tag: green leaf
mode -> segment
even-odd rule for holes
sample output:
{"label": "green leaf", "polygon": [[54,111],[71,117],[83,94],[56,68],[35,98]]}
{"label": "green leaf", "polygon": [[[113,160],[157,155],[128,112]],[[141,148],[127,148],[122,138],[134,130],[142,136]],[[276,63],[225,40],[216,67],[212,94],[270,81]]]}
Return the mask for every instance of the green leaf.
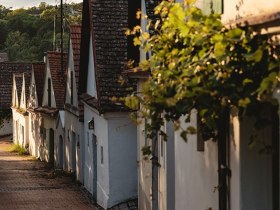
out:
{"label": "green leaf", "polygon": [[251,101],[248,97],[247,97],[243,99],[239,99],[238,104],[240,107],[246,108],[247,106]]}
{"label": "green leaf", "polygon": [[263,53],[262,49],[257,49],[256,51],[252,53],[244,54],[244,58],[245,57],[247,61],[251,61],[260,62],[261,58],[262,60]]}
{"label": "green leaf", "polygon": [[245,79],[244,79],[242,83],[243,85],[244,86],[250,83],[253,83],[253,80],[247,78]]}
{"label": "green leaf", "polygon": [[186,132],[185,130],[181,132],[180,135],[185,142],[187,142],[187,134],[188,136],[187,130]]}

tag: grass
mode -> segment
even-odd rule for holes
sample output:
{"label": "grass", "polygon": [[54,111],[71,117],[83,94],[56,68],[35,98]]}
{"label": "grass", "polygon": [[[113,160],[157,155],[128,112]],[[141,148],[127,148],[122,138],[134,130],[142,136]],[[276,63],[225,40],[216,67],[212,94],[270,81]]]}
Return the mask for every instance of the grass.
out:
{"label": "grass", "polygon": [[20,155],[27,155],[28,153],[25,148],[22,147],[22,146],[18,144],[14,144],[10,147],[9,151],[11,152],[18,153]]}

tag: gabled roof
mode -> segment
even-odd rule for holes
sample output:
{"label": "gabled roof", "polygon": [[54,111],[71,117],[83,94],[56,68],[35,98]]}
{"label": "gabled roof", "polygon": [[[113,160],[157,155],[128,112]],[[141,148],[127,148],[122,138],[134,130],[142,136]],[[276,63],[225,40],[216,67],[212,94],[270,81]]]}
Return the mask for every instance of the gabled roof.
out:
{"label": "gabled roof", "polygon": [[32,66],[34,74],[35,83],[36,87],[38,101],[38,105],[41,106],[42,104],[43,95],[44,87],[45,68],[45,63],[33,63]]}
{"label": "gabled roof", "polygon": [[24,74],[25,84],[25,89],[26,103],[26,105],[29,99],[30,93],[30,89],[31,75],[31,71],[27,71],[29,72],[22,73]]}
{"label": "gabled roof", "polygon": [[78,89],[79,75],[80,57],[80,53],[81,35],[81,25],[72,25],[74,24],[70,25],[70,39],[72,44],[73,52],[74,66],[75,74],[76,86]]}
{"label": "gabled roof", "polygon": [[[110,0],[85,0],[83,7],[82,36],[80,75],[79,93],[80,95],[86,92],[87,84],[87,70],[88,61],[84,56],[88,56],[89,42],[91,33],[93,40],[93,50],[95,69],[98,106],[96,107],[100,112],[117,111],[128,111],[123,105],[114,104],[111,100],[112,97],[123,97],[130,93],[127,87],[132,87],[136,90],[136,83],[121,85],[118,81],[121,74],[128,61],[128,40],[124,33],[125,29],[129,27],[129,18],[135,19],[137,9],[134,5],[138,2],[128,0],[124,1]],[[129,8],[135,10],[134,15],[129,17]]]}
{"label": "gabled roof", "polygon": [[[4,63],[0,63],[0,108],[7,109],[9,109],[11,105],[12,99],[12,94],[13,78],[13,74],[16,73],[30,72],[31,70],[31,64],[29,63],[18,63],[2,62]],[[21,93],[20,91],[19,95]]]}
{"label": "gabled roof", "polygon": [[65,75],[67,67],[67,53],[64,53],[63,56],[63,70],[61,70],[61,54],[62,53],[58,52],[49,51],[47,54],[47,58],[49,65],[52,82],[53,87],[54,91],[55,98],[57,109],[63,109],[64,107],[65,93],[65,80],[66,76]]}
{"label": "gabled roof", "polygon": [[17,92],[17,98],[18,96],[17,100],[20,106],[20,102],[22,90],[23,84],[22,86],[23,82],[23,73],[15,73],[14,76],[15,80],[15,84]]}

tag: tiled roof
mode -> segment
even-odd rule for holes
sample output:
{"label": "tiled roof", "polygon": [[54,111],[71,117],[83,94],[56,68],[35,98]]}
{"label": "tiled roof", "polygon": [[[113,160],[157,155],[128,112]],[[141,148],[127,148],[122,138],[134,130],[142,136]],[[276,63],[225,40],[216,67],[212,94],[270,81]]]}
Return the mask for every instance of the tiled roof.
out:
{"label": "tiled roof", "polygon": [[79,73],[80,57],[80,53],[81,35],[81,25],[70,25],[70,37],[72,45],[73,51],[74,65],[75,75],[76,85],[78,89]]}
{"label": "tiled roof", "polygon": [[[128,40],[124,33],[126,28],[128,28],[128,17],[129,19],[128,11],[129,5],[128,0],[91,0],[89,4],[86,0],[83,4],[88,4],[89,12],[84,9],[83,14],[83,18],[89,18],[89,22],[83,20],[83,33],[87,33],[87,38],[89,38],[88,33],[84,28],[89,26],[92,30],[93,38],[94,58],[96,78],[98,105],[97,109],[101,112],[114,111],[126,111],[125,107],[114,104],[111,100],[112,97],[123,97],[130,93],[127,87],[132,87],[136,88],[136,83],[128,84],[125,86],[121,85],[118,81],[121,74],[128,60],[127,50],[128,52]],[[79,79],[84,82],[80,85],[81,91],[85,90],[86,84],[85,73],[81,72],[84,77]],[[85,64],[84,64],[80,71],[84,71]],[[89,41],[84,43],[82,39],[82,43],[88,45]],[[81,56],[81,62],[83,62],[82,55]],[[135,18],[134,14],[133,18]]]}
{"label": "tiled roof", "polygon": [[57,108],[59,109],[63,109],[64,105],[65,95],[65,75],[67,67],[67,53],[64,53],[63,58],[63,70],[61,70],[61,54],[62,53],[58,52],[49,51],[47,54],[47,58],[49,63],[50,71],[51,75],[52,83],[54,90],[55,99]]}
{"label": "tiled roof", "polygon": [[13,74],[16,73],[30,72],[31,70],[31,64],[27,63],[17,63],[3,62],[5,63],[0,63],[0,108],[7,109],[9,109],[11,105],[12,99]]}
{"label": "tiled roof", "polygon": [[34,74],[35,83],[37,92],[38,104],[40,106],[42,105],[43,93],[44,89],[44,85],[45,69],[45,63],[33,63],[32,66]]}

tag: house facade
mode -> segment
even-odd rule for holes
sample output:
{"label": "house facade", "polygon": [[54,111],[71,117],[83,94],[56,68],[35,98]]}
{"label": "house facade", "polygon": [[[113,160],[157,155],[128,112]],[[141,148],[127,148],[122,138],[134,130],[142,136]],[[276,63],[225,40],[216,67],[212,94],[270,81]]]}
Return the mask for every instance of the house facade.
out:
{"label": "house facade", "polygon": [[[168,134],[167,142],[163,141],[160,136],[152,142],[146,138],[145,121],[138,125],[138,156],[139,168],[138,172],[139,192],[139,209],[148,209],[157,210],[174,209],[178,210],[187,209],[242,209],[246,210],[261,209],[279,209],[279,143],[279,120],[276,116],[272,116],[277,124],[258,133],[265,145],[271,145],[274,149],[273,153],[266,155],[259,154],[259,146],[253,149],[248,148],[248,139],[253,132],[253,119],[249,118],[241,120],[238,116],[236,111],[232,110],[229,121],[230,125],[230,137],[222,143],[211,141],[203,142],[199,134],[188,136],[188,142],[184,141],[180,135],[182,130],[175,131],[171,123],[166,122],[162,129]],[[278,2],[270,1],[264,6],[262,1],[251,1],[232,1],[228,2],[216,1],[197,1],[197,6],[203,9],[204,13],[209,13],[211,3],[214,10],[218,12],[223,12],[222,19],[225,24],[233,26],[237,24],[248,24],[259,29],[262,33],[271,35],[276,42],[279,35],[279,9]],[[138,92],[141,92],[143,84],[150,75],[145,72],[132,70],[125,73],[130,77],[138,79]],[[194,110],[188,123],[181,119],[181,125],[184,129],[190,125],[197,127],[197,115]],[[146,1],[142,1],[142,10],[151,20],[154,14],[149,14],[152,9],[153,5]],[[148,158],[143,156],[141,150],[144,146],[151,146],[155,152]],[[147,59],[147,53],[141,53],[140,60]],[[143,19],[141,25],[144,32],[147,24]]]}
{"label": "house facade", "polygon": [[[67,63],[67,55],[65,52],[63,55],[63,61],[61,58],[61,53],[57,52],[49,51],[47,54],[46,64],[46,68],[44,80],[43,94],[42,99],[42,106],[37,108],[36,111],[39,112],[42,118],[40,123],[40,128],[42,135],[42,142],[39,147],[40,159],[54,164],[55,166],[58,161],[58,156],[56,145],[57,147],[57,140],[55,130],[56,132],[57,119],[59,111],[64,110],[65,85],[65,71]],[[61,70],[61,62],[63,62],[63,70]]]}
{"label": "house facade", "polygon": [[13,133],[16,134],[13,139],[14,139],[14,143],[18,144],[25,148],[29,148],[29,125],[28,120],[29,118],[27,110],[27,102],[29,99],[29,87],[31,74],[31,70],[30,72],[18,73],[13,74],[13,86],[12,103],[13,121],[15,126],[12,128],[14,129]]}
{"label": "house facade", "polygon": [[79,75],[80,53],[81,31],[81,25],[70,25],[70,35],[69,48],[68,59],[67,78],[66,85],[65,108],[65,137],[60,144],[64,144],[65,148],[64,149],[65,156],[64,163],[64,169],[71,172],[75,173],[77,179],[83,184],[84,158],[84,132],[83,128],[84,124],[82,120],[81,109],[80,103],[78,99],[78,89]]}
{"label": "house facade", "polygon": [[125,200],[137,197],[137,176],[136,147],[136,126],[130,118],[128,110],[124,106],[113,103],[111,98],[125,96],[128,92],[125,87],[121,86],[117,81],[129,57],[128,40],[124,34],[124,29],[128,27],[130,22],[129,13],[133,14],[131,18],[135,19],[135,14],[137,10],[135,2],[125,1],[117,2],[110,0],[103,1],[95,0],[93,1],[84,1],[83,13],[80,68],[79,79],[79,94],[84,107],[84,184],[87,190],[91,192],[96,199],[98,204],[107,209]]}
{"label": "house facade", "polygon": [[29,121],[28,119],[29,125],[29,152],[31,155],[36,157],[40,157],[39,150],[40,152],[40,145],[42,144],[43,130],[41,126],[42,120],[41,114],[35,110],[40,107],[42,104],[43,91],[44,83],[45,72],[46,68],[45,67],[45,63],[33,63],[32,66],[31,78],[30,83],[30,91],[27,111],[29,112]]}
{"label": "house facade", "polygon": [[[3,120],[3,124],[0,127],[0,136],[11,135],[13,132],[13,128],[16,124],[16,122],[13,122],[11,106],[12,106],[13,84],[13,75],[14,73],[18,73],[29,72],[31,68],[31,64],[27,63],[18,63],[4,62],[0,62],[0,72],[1,70],[0,79],[0,108],[1,112],[5,112],[7,117]],[[20,94],[19,92],[19,98],[20,96],[21,92]]]}

